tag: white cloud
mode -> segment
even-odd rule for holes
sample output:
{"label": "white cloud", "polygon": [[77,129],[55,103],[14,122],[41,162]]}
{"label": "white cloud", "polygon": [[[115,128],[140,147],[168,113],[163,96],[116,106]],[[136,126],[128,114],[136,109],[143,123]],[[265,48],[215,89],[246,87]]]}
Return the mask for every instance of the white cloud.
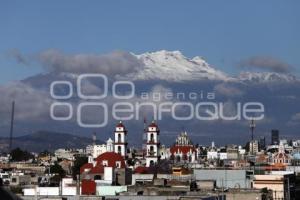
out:
{"label": "white cloud", "polygon": [[280,59],[268,56],[254,56],[247,59],[240,61],[239,66],[245,68],[253,68],[260,69],[277,72],[281,73],[285,73],[290,72],[292,67],[288,64],[281,60]]}
{"label": "white cloud", "polygon": [[230,97],[239,96],[243,95],[245,93],[238,88],[225,83],[220,83],[222,84],[219,84],[214,87],[214,91],[215,91],[219,94]]}
{"label": "white cloud", "polygon": [[2,123],[6,124],[10,121],[11,105],[12,101],[15,101],[15,120],[28,121],[37,120],[37,121],[46,119],[49,115],[49,108],[52,101],[49,96],[49,92],[37,90],[28,85],[21,82],[14,82],[7,85],[0,86],[0,91],[1,95],[0,102],[1,107],[0,108],[1,118],[4,119]]}

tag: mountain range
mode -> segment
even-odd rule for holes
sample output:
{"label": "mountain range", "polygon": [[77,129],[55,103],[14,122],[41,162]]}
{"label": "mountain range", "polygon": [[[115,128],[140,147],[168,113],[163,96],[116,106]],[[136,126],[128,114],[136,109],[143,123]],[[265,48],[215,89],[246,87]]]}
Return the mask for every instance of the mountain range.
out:
{"label": "mountain range", "polygon": [[153,52],[148,52],[138,55],[131,53],[144,65],[143,69],[137,72],[131,73],[120,77],[135,80],[153,80],[178,81],[197,81],[201,80],[242,82],[264,83],[269,82],[287,82],[300,81],[297,77],[289,73],[267,72],[243,72],[236,76],[231,76],[226,73],[214,68],[205,61],[202,57],[198,56],[193,58],[189,58],[185,56],[179,51],[170,51],[163,50],[159,51]]}
{"label": "mountain range", "polygon": [[[60,133],[48,131],[38,131],[34,133],[13,138],[13,149],[18,147],[22,149],[22,150],[26,150],[32,152],[41,152],[45,150],[53,151],[59,148],[85,148],[87,145],[92,144],[92,139],[90,138],[78,136],[66,133]],[[1,137],[0,140],[0,152],[7,152],[8,150],[9,138]],[[102,144],[102,141],[96,140],[97,144]]]}
{"label": "mountain range", "polygon": [[[237,103],[252,102],[261,102],[265,108],[265,118],[257,122],[256,137],[269,135],[271,129],[279,129],[282,134],[291,138],[299,134],[300,116],[299,104],[300,98],[300,78],[291,72],[274,70],[242,71],[236,75],[230,75],[210,65],[206,60],[199,56],[188,58],[178,51],[170,51],[162,50],[160,51],[137,54],[125,52],[105,55],[83,54],[67,55],[58,51],[50,51],[45,53],[39,58],[41,66],[46,66],[43,73],[34,75],[22,80],[0,86],[0,92],[2,96],[0,100],[0,117],[0,131],[4,133],[9,129],[10,109],[11,101],[16,100],[16,132],[24,136],[24,130],[44,130],[46,126],[48,131],[57,130],[68,133],[76,130],[76,136],[94,132],[101,133],[101,140],[105,140],[112,136],[117,120],[112,118],[109,110],[108,126],[98,128],[83,128],[78,126],[76,112],[78,104],[85,101],[78,97],[76,85],[78,76],[84,73],[101,73],[107,75],[109,82],[109,89],[107,98],[96,100],[107,104],[109,109],[119,100],[112,97],[111,84],[116,80],[132,80],[135,86],[135,92],[134,97],[125,101],[131,103],[144,102],[140,94],[145,92],[150,94],[158,93],[162,96],[168,92],[177,93],[195,93],[199,94],[203,93],[214,92],[216,97],[215,102],[224,103],[227,115],[233,115],[237,110]],[[194,118],[188,121],[180,121],[172,119],[168,113],[159,122],[162,142],[168,144],[172,143],[183,128],[185,129],[196,143],[207,144],[213,140],[217,143],[234,142],[245,144],[245,140],[249,137],[247,121],[224,121],[220,120],[212,122],[198,120]],[[143,117],[153,120],[153,114],[148,109],[141,112],[141,118],[137,120],[129,120],[125,122],[128,128],[130,144],[137,146],[142,142],[141,133],[143,129]],[[63,102],[70,102],[74,110],[72,119],[65,121],[52,120],[49,114],[50,106],[54,101]],[[73,94],[69,99],[54,100],[50,94],[50,86],[53,81],[67,81],[72,84]],[[86,94],[98,94],[102,92],[102,83],[92,80],[86,80],[86,84],[81,85]],[[86,123],[95,123],[102,120],[101,112],[95,112],[96,109],[86,110],[85,117]],[[194,100],[186,99],[172,99],[169,101],[187,101],[195,104],[208,99],[202,98]],[[57,94],[68,94],[68,87],[56,86]],[[57,114],[65,117],[65,111],[61,108]],[[66,146],[73,146],[65,141],[58,138],[56,141],[61,141]],[[166,99],[158,101],[147,99],[158,104]],[[275,62],[269,62],[267,67],[269,68]],[[181,110],[183,115],[186,110]]]}

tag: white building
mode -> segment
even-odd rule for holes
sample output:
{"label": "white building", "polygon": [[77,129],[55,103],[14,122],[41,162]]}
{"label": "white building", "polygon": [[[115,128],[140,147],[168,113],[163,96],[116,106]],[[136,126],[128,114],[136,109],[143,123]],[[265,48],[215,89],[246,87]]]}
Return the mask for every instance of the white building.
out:
{"label": "white building", "polygon": [[83,153],[84,151],[81,149],[64,149],[63,148],[55,150],[54,155],[55,153],[55,157],[62,159],[72,160],[74,159],[74,155],[79,153]]}
{"label": "white building", "polygon": [[228,156],[227,152],[219,152],[218,155],[218,159],[223,160],[227,159],[228,157]]}
{"label": "white building", "polygon": [[160,146],[158,135],[159,137],[159,129],[155,122],[153,122],[148,126],[147,133],[147,141],[146,145],[147,149],[146,158],[146,166],[148,167],[158,162],[159,154],[159,144]]}
{"label": "white building", "polygon": [[125,127],[122,123],[121,120],[117,126],[116,125],[115,132],[114,148],[114,152],[117,153],[121,154],[124,158],[126,158],[127,150],[127,143],[126,139],[127,131]]}
{"label": "white building", "polygon": [[256,155],[259,151],[259,144],[257,140],[254,140],[250,142],[249,145],[249,154],[252,155]]}
{"label": "white building", "polygon": [[107,147],[106,151],[109,152],[114,152],[114,143],[112,139],[110,138],[109,138],[106,143],[106,147]]}
{"label": "white building", "polygon": [[105,153],[107,150],[107,146],[106,144],[102,144],[100,145],[93,145],[93,150],[92,154],[93,158],[96,158],[103,153]]}
{"label": "white building", "polygon": [[300,147],[300,140],[294,140],[296,141],[292,141],[292,143],[293,147],[298,148],[296,147]]}
{"label": "white building", "polygon": [[165,159],[170,159],[171,155],[170,148],[167,148],[165,145],[161,145],[159,149],[160,157],[160,159],[164,160]]}
{"label": "white building", "polygon": [[207,159],[209,160],[213,160],[218,159],[218,153],[216,149],[209,149],[207,153]]}

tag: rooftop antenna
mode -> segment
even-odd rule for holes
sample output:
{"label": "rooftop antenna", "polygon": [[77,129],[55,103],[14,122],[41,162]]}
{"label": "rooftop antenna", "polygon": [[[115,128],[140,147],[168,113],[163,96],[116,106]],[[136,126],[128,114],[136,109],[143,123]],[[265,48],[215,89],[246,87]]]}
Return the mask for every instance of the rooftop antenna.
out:
{"label": "rooftop antenna", "polygon": [[10,132],[9,148],[9,152],[11,152],[12,148],[13,133],[14,119],[14,113],[15,105],[15,101],[13,101],[12,104],[11,117]]}
{"label": "rooftop antenna", "polygon": [[253,145],[254,147],[253,143],[254,145],[254,130],[256,126],[254,119],[252,118],[251,122],[249,128],[250,126],[251,136],[251,155],[253,155],[254,151]]}
{"label": "rooftop antenna", "polygon": [[143,120],[144,126],[144,132],[146,132],[146,128],[147,124],[146,117],[144,117],[144,122]]}
{"label": "rooftop antenna", "polygon": [[143,154],[147,153],[146,152],[146,148],[147,138],[147,121],[145,116],[144,115],[143,126],[144,124],[143,137],[143,142],[142,146]]}

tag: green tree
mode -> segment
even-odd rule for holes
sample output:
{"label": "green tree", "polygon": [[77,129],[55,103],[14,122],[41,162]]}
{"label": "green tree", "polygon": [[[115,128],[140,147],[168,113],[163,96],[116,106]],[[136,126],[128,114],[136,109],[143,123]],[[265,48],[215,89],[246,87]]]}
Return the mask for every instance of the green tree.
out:
{"label": "green tree", "polygon": [[[61,178],[63,178],[66,174],[66,173],[62,167],[56,162],[55,163],[55,164],[50,166],[50,171],[51,174],[55,174],[59,176]],[[44,172],[46,173],[50,172],[47,170]]]}
{"label": "green tree", "polygon": [[20,161],[26,161],[30,159],[34,159],[34,155],[33,155],[30,153],[26,151],[21,150],[20,148],[15,148],[17,149],[13,149],[10,153],[10,160],[13,161],[17,162]]}
{"label": "green tree", "polygon": [[77,156],[75,159],[74,164],[72,168],[72,175],[74,180],[78,179],[77,178],[76,176],[80,174],[80,168],[85,164],[88,162],[88,158],[86,157],[81,156]]}

